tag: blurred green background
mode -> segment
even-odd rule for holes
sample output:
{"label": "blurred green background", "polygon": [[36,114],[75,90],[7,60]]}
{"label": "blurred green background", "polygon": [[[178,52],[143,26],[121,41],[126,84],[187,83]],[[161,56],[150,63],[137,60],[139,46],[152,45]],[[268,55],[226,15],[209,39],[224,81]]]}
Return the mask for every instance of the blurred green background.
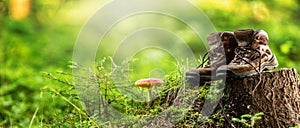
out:
{"label": "blurred green background", "polygon": [[[42,88],[46,86],[49,86],[58,90],[66,90],[66,86],[43,77],[43,72],[53,72],[60,70],[72,73],[68,66],[68,61],[72,61],[72,55],[74,44],[81,28],[89,18],[100,8],[106,5],[107,0],[22,0],[31,2],[27,8],[23,2],[24,10],[18,12],[18,5],[13,5],[16,0],[2,0],[0,3],[0,28],[1,32],[0,39],[0,127],[7,127],[11,126],[22,127],[28,127],[31,121],[32,126],[53,126],[55,121],[59,121],[67,123],[72,119],[70,113],[76,115],[76,113],[72,112],[68,103],[64,100],[52,93],[45,93]],[[256,30],[263,29],[268,32],[270,40],[269,44],[273,52],[276,56],[280,64],[279,68],[295,68],[299,71],[300,67],[298,64],[300,60],[299,52],[300,44],[297,40],[300,40],[300,0],[271,0],[267,1],[257,0],[216,0],[212,1],[206,0],[188,0],[194,5],[205,12],[215,26],[218,31],[232,31],[238,29],[252,28]],[[136,54],[137,60],[132,63],[132,68],[139,69],[143,68],[143,70],[134,70],[131,76],[132,80],[149,76],[149,72],[154,68],[159,67],[166,70],[166,73],[176,69],[176,60],[171,56],[165,52],[153,49],[149,49]],[[190,29],[166,17],[159,19],[162,26],[179,35],[186,41],[197,57],[203,55],[204,51],[199,50],[201,40],[198,39]],[[120,37],[129,30],[136,28],[138,23],[131,23],[137,19],[132,18],[120,24],[113,30],[109,34],[108,38],[103,40],[104,42],[97,57],[100,61],[103,57],[111,55],[111,49],[117,47],[109,44]],[[154,53],[157,55],[156,60],[151,59]],[[153,70],[159,73],[160,70]],[[28,15],[25,13],[28,9]],[[32,122],[33,116],[36,116]],[[158,65],[157,62],[163,63]]]}

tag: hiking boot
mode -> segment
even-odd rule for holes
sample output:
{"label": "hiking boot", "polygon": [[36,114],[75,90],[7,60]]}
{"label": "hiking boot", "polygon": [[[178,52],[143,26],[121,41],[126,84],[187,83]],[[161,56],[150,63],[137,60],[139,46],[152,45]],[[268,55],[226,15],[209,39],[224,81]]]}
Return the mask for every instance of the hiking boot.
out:
{"label": "hiking boot", "polygon": [[[203,59],[202,63],[197,69],[193,69],[189,71],[186,73],[186,77],[188,81],[190,84],[199,85],[200,81],[202,83],[213,80],[217,79],[216,76],[216,70],[219,66],[227,64],[234,58],[234,50],[237,46],[237,43],[232,32],[221,32],[223,33],[217,32],[219,33],[213,33],[209,35],[208,35],[207,39],[210,46],[210,50],[205,54],[203,58],[204,58],[208,55],[208,59],[205,60]],[[203,66],[206,62],[207,60],[209,60],[208,61],[207,65]]]}
{"label": "hiking boot", "polygon": [[246,76],[250,76],[261,72],[268,69],[272,69],[277,67],[278,66],[278,62],[275,56],[271,51],[268,45],[268,40],[269,40],[267,32],[263,30],[258,30],[254,32],[253,30],[249,29],[247,30],[238,30],[234,31],[234,35],[237,41],[238,45],[238,46],[235,51],[235,56],[233,60],[227,65],[220,66],[217,70],[217,76],[229,75]]}

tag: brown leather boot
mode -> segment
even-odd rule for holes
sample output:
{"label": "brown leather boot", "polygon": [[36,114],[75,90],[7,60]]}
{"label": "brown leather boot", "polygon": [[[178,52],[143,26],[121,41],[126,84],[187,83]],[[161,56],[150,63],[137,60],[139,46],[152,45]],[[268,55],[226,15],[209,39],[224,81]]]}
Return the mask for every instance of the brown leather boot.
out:
{"label": "brown leather boot", "polygon": [[228,64],[234,57],[234,50],[237,46],[237,43],[232,32],[219,32],[215,33],[209,34],[207,38],[210,49],[206,55],[208,54],[208,61],[207,65],[203,66],[205,63],[204,59],[202,63],[197,69],[193,69],[187,72],[186,73],[186,77],[188,81],[190,84],[199,85],[199,83],[203,83],[209,81],[217,79],[216,76],[216,69],[220,66]]}
{"label": "brown leather boot", "polygon": [[275,55],[271,52],[271,50],[268,45],[268,42],[269,38],[267,33],[263,30],[258,30],[254,32],[254,31],[250,29],[246,30],[238,30],[234,31],[234,34],[236,39],[238,43],[238,46],[235,51],[235,56],[233,60],[227,65],[220,66],[217,70],[217,76],[229,75],[242,77],[245,76],[250,76],[261,72],[264,70],[276,68],[278,66],[278,62]]}

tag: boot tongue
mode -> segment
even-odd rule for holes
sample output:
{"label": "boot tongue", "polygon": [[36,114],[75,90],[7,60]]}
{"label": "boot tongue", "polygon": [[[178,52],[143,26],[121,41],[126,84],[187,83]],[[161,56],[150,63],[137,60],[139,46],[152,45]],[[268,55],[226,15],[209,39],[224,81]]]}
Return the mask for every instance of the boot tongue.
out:
{"label": "boot tongue", "polygon": [[267,32],[266,32],[263,30],[257,30],[254,34],[253,42],[252,47],[253,49],[257,49],[259,46],[260,45],[268,45],[268,40],[269,40]]}
{"label": "boot tongue", "polygon": [[254,35],[254,42],[259,44],[268,45],[268,41],[269,39],[267,32],[266,32],[263,30],[257,30]]}
{"label": "boot tongue", "polygon": [[238,46],[241,47],[245,47],[251,45],[253,38],[254,30],[250,29],[245,29],[247,30],[238,30],[234,31],[234,34],[236,39],[238,43]]}

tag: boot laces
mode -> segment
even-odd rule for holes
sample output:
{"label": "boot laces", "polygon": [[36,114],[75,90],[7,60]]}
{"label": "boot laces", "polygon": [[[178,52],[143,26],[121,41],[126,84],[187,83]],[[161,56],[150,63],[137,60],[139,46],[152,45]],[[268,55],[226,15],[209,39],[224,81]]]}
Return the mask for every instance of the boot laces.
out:
{"label": "boot laces", "polygon": [[[254,49],[250,47],[239,47],[235,49],[235,53],[236,57],[232,60],[232,63],[235,63],[240,65],[247,64],[251,65],[255,70],[258,73],[260,73],[261,69],[261,61],[262,57],[260,51],[256,49]],[[259,66],[258,70],[257,71],[257,67],[254,66],[251,62],[252,61],[257,61],[257,59],[259,63],[258,67]]]}
{"label": "boot laces", "polygon": [[217,59],[220,55],[222,51],[222,48],[224,47],[217,47],[213,49],[212,49],[205,53],[202,59],[202,61],[200,65],[196,67],[199,68],[207,67],[211,66],[212,63],[211,60],[217,60]]}
{"label": "boot laces", "polygon": [[209,61],[209,57],[207,56],[209,52],[206,52],[202,58],[202,60],[201,64],[196,67],[199,68],[203,68],[204,66],[204,64],[209,63],[207,64],[211,63]]}

